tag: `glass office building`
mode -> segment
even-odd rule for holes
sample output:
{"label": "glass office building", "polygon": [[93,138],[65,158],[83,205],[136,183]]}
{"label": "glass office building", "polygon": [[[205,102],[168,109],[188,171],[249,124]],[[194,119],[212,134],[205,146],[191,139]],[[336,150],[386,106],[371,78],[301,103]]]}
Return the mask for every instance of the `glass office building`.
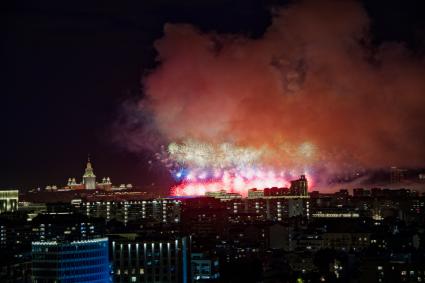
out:
{"label": "glass office building", "polygon": [[32,243],[32,268],[33,282],[38,283],[94,282],[100,283],[111,282],[108,254],[108,238],[95,239],[76,241],[45,241]]}

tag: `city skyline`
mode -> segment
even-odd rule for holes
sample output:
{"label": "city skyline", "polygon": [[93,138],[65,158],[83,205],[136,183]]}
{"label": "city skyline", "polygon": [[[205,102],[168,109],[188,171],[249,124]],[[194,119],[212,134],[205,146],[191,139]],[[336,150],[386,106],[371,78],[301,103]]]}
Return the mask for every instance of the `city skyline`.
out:
{"label": "city skyline", "polygon": [[[38,186],[25,188],[17,186],[3,189],[17,190],[18,188],[21,193],[39,191],[94,190],[95,189],[106,190],[115,189],[113,190],[134,189],[141,190],[162,195],[208,195],[207,192],[213,192],[226,191],[246,195],[249,189],[269,189],[274,187],[289,188],[290,184],[299,176],[304,177],[304,174],[297,175],[295,174],[287,175],[285,179],[278,176],[271,178],[266,176],[272,172],[258,172],[270,179],[259,180],[246,183],[240,188],[235,187],[235,179],[226,184],[203,183],[205,173],[201,171],[199,176],[194,175],[194,179],[199,179],[198,183],[188,184],[176,182],[169,187],[145,186],[139,186],[124,182],[113,184],[108,174],[103,174],[98,178],[96,177],[93,163],[88,154],[85,167],[79,178],[77,174],[69,173],[67,178],[57,183],[49,182]],[[351,180],[350,171],[348,176],[341,176],[341,180],[335,180],[331,182],[325,187],[315,186],[313,177],[307,177],[311,180],[308,186],[308,191],[313,191],[320,190],[325,193],[335,192],[341,189],[347,189],[352,192],[355,189],[361,187],[369,188],[378,187],[395,189],[402,188],[408,188],[422,193],[425,176],[422,169],[410,170],[395,167],[391,167],[378,172],[373,172],[363,175],[359,183],[357,175]],[[185,186],[192,186],[191,192],[185,192]],[[87,188],[87,179],[90,179],[90,188]]]}

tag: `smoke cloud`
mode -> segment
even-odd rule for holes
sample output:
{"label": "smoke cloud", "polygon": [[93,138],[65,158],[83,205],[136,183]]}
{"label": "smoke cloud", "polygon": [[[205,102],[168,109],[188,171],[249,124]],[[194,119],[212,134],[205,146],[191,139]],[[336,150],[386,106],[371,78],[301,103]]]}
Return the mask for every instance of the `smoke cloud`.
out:
{"label": "smoke cloud", "polygon": [[[143,79],[145,97],[138,102],[137,111],[151,114],[155,129],[170,142],[181,142],[191,140],[214,144],[231,143],[239,147],[257,148],[267,153],[262,156],[264,163],[282,166],[326,166],[335,170],[339,168],[380,168],[392,166],[417,167],[425,164],[425,69],[423,60],[412,55],[399,43],[386,43],[377,47],[370,44],[369,31],[370,20],[362,6],[354,1],[298,1],[289,7],[274,10],[273,21],[260,39],[254,39],[243,36],[209,33],[203,33],[195,27],[187,24],[165,24],[164,36],[154,43],[158,54],[159,66]],[[127,137],[131,145],[142,146],[144,128]]]}

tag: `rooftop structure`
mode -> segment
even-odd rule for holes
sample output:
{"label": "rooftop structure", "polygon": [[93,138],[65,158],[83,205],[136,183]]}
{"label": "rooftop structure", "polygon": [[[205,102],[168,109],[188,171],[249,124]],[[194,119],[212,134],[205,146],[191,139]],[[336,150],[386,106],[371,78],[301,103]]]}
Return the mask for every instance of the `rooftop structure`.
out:
{"label": "rooftop structure", "polygon": [[221,190],[217,192],[207,192],[206,191],[205,196],[212,197],[219,199],[222,201],[226,201],[234,199],[241,199],[242,197],[240,194],[236,193],[231,193],[225,191],[225,190]]}

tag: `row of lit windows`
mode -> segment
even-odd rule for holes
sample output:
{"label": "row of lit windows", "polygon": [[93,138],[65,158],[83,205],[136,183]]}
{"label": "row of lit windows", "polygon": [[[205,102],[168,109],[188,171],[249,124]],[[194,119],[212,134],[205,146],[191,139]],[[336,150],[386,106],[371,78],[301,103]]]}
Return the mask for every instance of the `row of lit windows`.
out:
{"label": "row of lit windows", "polygon": [[[116,255],[122,254],[126,256],[130,254],[131,255],[137,256],[137,252],[138,250],[140,257],[143,253],[144,256],[151,257],[160,257],[161,253],[160,254],[161,249],[156,248],[152,251],[151,247],[147,248],[146,252],[145,253],[144,248],[134,249],[134,246],[129,249],[128,247],[121,247],[116,249],[115,252]],[[168,255],[168,253],[173,254],[175,254],[176,250],[173,245],[169,247],[166,246],[162,248],[162,253],[163,257]]]}
{"label": "row of lit windows", "polygon": [[103,243],[87,243],[83,245],[50,245],[52,246],[46,245],[48,246],[40,245],[33,245],[33,251],[38,252],[65,252],[63,253],[70,252],[77,253],[83,251],[91,251],[102,250],[106,247],[107,243],[105,242]]}
{"label": "row of lit windows", "polygon": [[67,262],[59,261],[60,263],[58,266],[58,261],[54,260],[50,261],[44,261],[43,259],[39,259],[33,258],[33,267],[36,268],[55,268],[59,266],[61,268],[71,269],[74,268],[80,268],[86,266],[92,266],[104,264],[108,262],[107,256],[103,256],[103,257],[96,259],[86,260]]}
{"label": "row of lit windows", "polygon": [[[158,268],[145,268],[147,267],[136,269],[134,268],[130,270],[128,266],[117,266],[116,270],[116,274],[138,274],[138,273],[142,275],[146,273],[147,274],[160,274],[162,271],[163,275],[165,273],[176,274],[177,270],[174,266],[168,267],[170,268],[164,267],[162,270],[157,267]],[[123,267],[128,267],[126,268]]]}
{"label": "row of lit windows", "polygon": [[106,255],[108,253],[105,251],[95,251],[89,252],[69,253],[66,254],[62,253],[44,253],[42,252],[40,253],[33,251],[33,259],[38,260],[54,260],[58,259],[63,260],[76,260],[84,258],[88,258],[101,257]]}

